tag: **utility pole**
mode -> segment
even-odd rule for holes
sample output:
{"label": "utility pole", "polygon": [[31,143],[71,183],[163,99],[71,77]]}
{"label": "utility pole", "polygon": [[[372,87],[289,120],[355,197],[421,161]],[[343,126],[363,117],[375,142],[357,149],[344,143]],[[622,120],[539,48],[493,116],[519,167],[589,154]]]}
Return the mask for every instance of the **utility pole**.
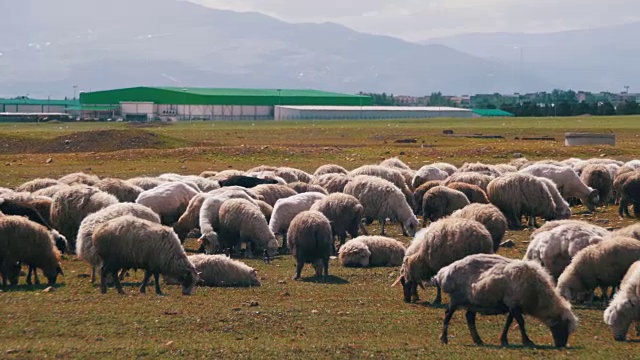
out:
{"label": "utility pole", "polygon": [[73,85],[74,92],[73,95],[73,100],[76,100],[76,93],[78,85]]}

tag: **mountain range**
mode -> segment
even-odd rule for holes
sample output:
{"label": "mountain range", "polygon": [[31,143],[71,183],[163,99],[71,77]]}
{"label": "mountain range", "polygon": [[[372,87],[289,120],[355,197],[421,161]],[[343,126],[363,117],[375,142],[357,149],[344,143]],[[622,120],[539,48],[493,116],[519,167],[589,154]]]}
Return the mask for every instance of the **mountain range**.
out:
{"label": "mountain range", "polygon": [[[135,86],[161,86],[283,88],[307,88],[354,93],[359,91],[422,95],[437,91],[449,94],[463,94],[546,90],[578,86],[589,89],[618,88],[628,72],[631,79],[639,70],[612,62],[604,69],[589,67],[606,63],[607,58],[633,57],[637,46],[623,37],[613,42],[616,52],[608,48],[606,52],[594,54],[592,42],[573,44],[571,38],[556,46],[558,53],[536,53],[556,48],[546,42],[539,48],[528,42],[529,35],[496,34],[501,40],[494,40],[492,34],[433,39],[425,43],[413,43],[390,37],[361,33],[333,23],[312,24],[284,22],[259,13],[244,13],[212,9],[185,1],[173,0],[21,0],[0,2],[0,13],[7,14],[0,23],[0,96],[63,97],[72,96],[74,84],[82,91]],[[519,67],[513,49],[498,49],[500,43],[523,44],[525,62]],[[492,41],[491,46],[475,46],[480,41]]]}

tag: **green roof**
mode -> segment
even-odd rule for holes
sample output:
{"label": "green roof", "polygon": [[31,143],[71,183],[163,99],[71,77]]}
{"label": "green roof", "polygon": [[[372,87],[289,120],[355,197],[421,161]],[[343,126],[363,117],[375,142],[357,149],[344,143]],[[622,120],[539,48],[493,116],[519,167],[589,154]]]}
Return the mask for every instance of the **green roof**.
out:
{"label": "green roof", "polygon": [[0,105],[20,105],[51,106],[75,106],[79,105],[79,100],[68,100],[46,99],[17,98],[9,99],[4,98],[0,98]]}
{"label": "green roof", "polygon": [[514,114],[498,109],[473,109],[472,112],[482,117],[512,117],[515,115]]}
{"label": "green roof", "polygon": [[123,102],[152,102],[158,104],[166,104],[175,105],[182,104],[205,105],[253,105],[258,106],[291,105],[371,105],[372,101],[371,97],[365,96],[345,94],[306,89],[301,90],[285,89],[258,89],[226,88],[190,88],[168,87],[137,87],[131,88],[100,91],[79,94],[81,104],[100,105],[114,105]]}

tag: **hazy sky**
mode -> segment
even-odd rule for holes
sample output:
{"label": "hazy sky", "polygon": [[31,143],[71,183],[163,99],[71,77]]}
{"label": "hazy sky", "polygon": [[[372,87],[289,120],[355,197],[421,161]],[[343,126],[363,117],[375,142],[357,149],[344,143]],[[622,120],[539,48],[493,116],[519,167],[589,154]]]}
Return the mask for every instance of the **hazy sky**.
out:
{"label": "hazy sky", "polygon": [[291,22],[319,22],[330,21],[342,24],[360,31],[396,36],[409,40],[420,40],[432,37],[469,32],[492,32],[496,31],[523,32],[545,32],[605,26],[640,20],[640,1],[636,0],[232,0],[188,0],[215,8],[242,11],[257,11]]}

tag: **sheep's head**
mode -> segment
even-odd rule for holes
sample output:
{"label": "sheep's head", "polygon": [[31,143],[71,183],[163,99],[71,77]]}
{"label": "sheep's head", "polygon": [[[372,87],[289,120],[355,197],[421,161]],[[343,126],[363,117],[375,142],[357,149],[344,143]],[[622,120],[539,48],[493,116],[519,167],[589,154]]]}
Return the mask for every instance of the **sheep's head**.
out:
{"label": "sheep's head", "polygon": [[591,191],[588,196],[587,202],[588,203],[584,205],[587,206],[589,210],[594,211],[596,206],[599,202],[600,200],[599,195],[597,190],[593,189],[591,189]]}
{"label": "sheep's head", "polygon": [[410,236],[415,236],[415,234],[418,230],[420,225],[418,220],[416,216],[411,216],[411,217],[404,221],[403,224],[407,232]]}
{"label": "sheep's head", "polygon": [[250,272],[250,278],[251,286],[259,286],[261,285],[259,280],[257,270],[253,269],[251,269]]}
{"label": "sheep's head", "polygon": [[266,249],[269,255],[269,256],[273,256],[277,254],[278,253],[279,245],[279,244],[275,237],[274,237],[268,241],[267,245],[267,249]]}
{"label": "sheep's head", "polygon": [[220,251],[220,245],[217,233],[213,231],[209,231],[202,235],[198,240],[204,248],[206,254],[214,254]]}
{"label": "sheep's head", "polygon": [[45,270],[43,268],[43,272],[45,276],[48,280],[48,285],[51,286],[55,285],[58,274],[64,276],[60,263],[57,263],[55,267]]}
{"label": "sheep's head", "polygon": [[414,276],[410,276],[416,265],[413,257],[407,257],[400,271],[400,275],[397,279],[392,285],[393,286],[398,285],[396,284],[401,283],[403,287],[404,299],[405,303],[409,303],[413,300],[413,296],[417,301],[417,287],[422,285],[422,283],[414,279]]}
{"label": "sheep's head", "polygon": [[552,320],[548,325],[552,333],[554,341],[554,345],[557,347],[566,347],[570,335],[575,331],[577,327],[578,321],[577,317],[571,312],[570,308],[566,308],[568,309],[563,310],[561,314]]}
{"label": "sheep's head", "polygon": [[21,270],[21,263],[19,262],[14,262],[16,263],[10,265],[7,274],[6,274],[8,278],[9,284],[13,285],[17,285],[19,281],[19,278]]}
{"label": "sheep's head", "polygon": [[185,272],[179,280],[182,286],[182,295],[190,295],[194,292],[195,287],[200,281],[199,275],[201,274],[194,269],[190,269]]}
{"label": "sheep's head", "polygon": [[66,237],[65,237],[57,231],[55,230],[51,230],[51,234],[53,237],[55,244],[56,248],[62,253],[63,253],[67,250],[68,244]]}

